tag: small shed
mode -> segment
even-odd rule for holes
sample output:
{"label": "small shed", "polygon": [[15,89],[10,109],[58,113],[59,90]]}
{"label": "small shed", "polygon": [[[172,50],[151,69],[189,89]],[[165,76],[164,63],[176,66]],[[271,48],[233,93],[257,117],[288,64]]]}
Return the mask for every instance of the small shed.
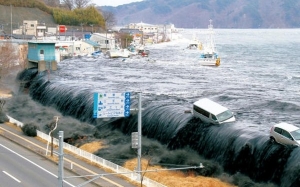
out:
{"label": "small shed", "polygon": [[57,70],[57,62],[55,59],[55,42],[35,41],[31,42],[28,42],[28,56],[27,54],[28,62],[28,68],[37,67],[39,72],[47,70]]}

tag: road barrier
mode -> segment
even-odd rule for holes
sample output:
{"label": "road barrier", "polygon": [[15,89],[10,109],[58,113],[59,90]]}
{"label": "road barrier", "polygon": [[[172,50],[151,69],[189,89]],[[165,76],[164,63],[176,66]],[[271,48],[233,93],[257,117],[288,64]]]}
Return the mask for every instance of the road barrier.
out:
{"label": "road barrier", "polygon": [[[90,161],[90,162],[98,164],[106,168],[110,169],[116,173],[120,173],[120,175],[122,175],[134,181],[139,182],[137,180],[139,176],[139,174],[135,172],[111,162],[95,155],[83,150],[64,142],[63,147],[64,149]],[[143,184],[147,187],[168,187],[164,185],[157,182],[146,177],[143,177]],[[37,130],[37,136],[44,140],[49,141],[51,140],[51,136],[48,135],[42,132]],[[15,124],[19,127],[23,127],[23,123],[14,119],[14,118],[8,116],[10,123],[14,123]],[[55,138],[53,138],[53,144],[58,146],[59,142],[59,140]]]}

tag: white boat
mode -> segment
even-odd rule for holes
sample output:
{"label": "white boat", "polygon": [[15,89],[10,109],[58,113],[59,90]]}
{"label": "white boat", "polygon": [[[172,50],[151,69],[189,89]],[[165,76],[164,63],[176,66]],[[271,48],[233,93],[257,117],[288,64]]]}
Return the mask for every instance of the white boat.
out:
{"label": "white boat", "polygon": [[195,35],[193,35],[193,38],[190,42],[187,48],[190,49],[197,49],[201,50],[202,48],[202,43],[197,39]]}
{"label": "white boat", "polygon": [[210,20],[210,24],[208,26],[208,37],[206,43],[203,44],[200,56],[200,60],[199,61],[201,65],[206,66],[219,66],[220,64],[220,57],[219,57],[215,46],[214,35],[215,34],[213,29],[212,20]]}
{"label": "white boat", "polygon": [[124,58],[128,58],[131,54],[129,50],[127,49],[111,49],[107,51],[106,54],[107,55],[111,58],[120,58],[120,57]]}

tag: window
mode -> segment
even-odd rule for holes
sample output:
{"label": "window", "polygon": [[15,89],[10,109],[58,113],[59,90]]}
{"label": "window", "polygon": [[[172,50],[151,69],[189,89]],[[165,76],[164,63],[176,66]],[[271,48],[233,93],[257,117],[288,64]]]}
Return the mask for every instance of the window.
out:
{"label": "window", "polygon": [[199,108],[199,107],[194,105],[194,110],[199,113],[209,118],[209,112],[206,111],[201,108]]}
{"label": "window", "polygon": [[224,121],[233,117],[233,115],[231,111],[228,110],[222,113],[217,115],[217,119],[218,118],[220,122]]}
{"label": "window", "polygon": [[274,131],[280,134],[282,133],[282,129],[281,129],[277,127],[275,127]]}
{"label": "window", "polygon": [[215,121],[217,121],[217,117],[215,115],[211,114],[211,118]]}
{"label": "window", "polygon": [[40,54],[44,54],[44,50],[40,50]]}
{"label": "window", "polygon": [[284,130],[282,130],[282,135],[291,140],[293,140],[292,136],[286,131]]}
{"label": "window", "polygon": [[300,128],[299,130],[293,131],[291,132],[292,136],[296,139],[294,140],[300,140]]}

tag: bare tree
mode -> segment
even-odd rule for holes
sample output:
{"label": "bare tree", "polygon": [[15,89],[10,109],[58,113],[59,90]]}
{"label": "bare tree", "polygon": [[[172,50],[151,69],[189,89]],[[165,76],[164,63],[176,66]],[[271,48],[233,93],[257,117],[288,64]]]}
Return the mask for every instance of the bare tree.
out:
{"label": "bare tree", "polygon": [[0,87],[5,90],[14,90],[16,85],[15,84],[15,80],[16,76],[20,70],[24,70],[27,66],[27,54],[28,46],[26,45],[18,44],[14,44],[10,42],[4,42],[0,44]]}
{"label": "bare tree", "polygon": [[11,73],[11,70],[17,69],[19,65],[17,61],[18,61],[18,55],[12,43],[8,43],[8,42],[6,43],[2,43],[4,44],[0,45],[0,80],[1,80]]}
{"label": "bare tree", "polygon": [[91,3],[91,0],[74,0],[74,4],[76,7],[77,8],[84,8]]}
{"label": "bare tree", "polygon": [[117,23],[115,16],[112,12],[106,11],[101,11],[102,13],[103,18],[105,22],[106,28],[107,29],[109,29],[116,25],[116,21]]}
{"label": "bare tree", "polygon": [[74,8],[74,4],[73,0],[62,0],[62,1],[67,9],[72,10]]}

